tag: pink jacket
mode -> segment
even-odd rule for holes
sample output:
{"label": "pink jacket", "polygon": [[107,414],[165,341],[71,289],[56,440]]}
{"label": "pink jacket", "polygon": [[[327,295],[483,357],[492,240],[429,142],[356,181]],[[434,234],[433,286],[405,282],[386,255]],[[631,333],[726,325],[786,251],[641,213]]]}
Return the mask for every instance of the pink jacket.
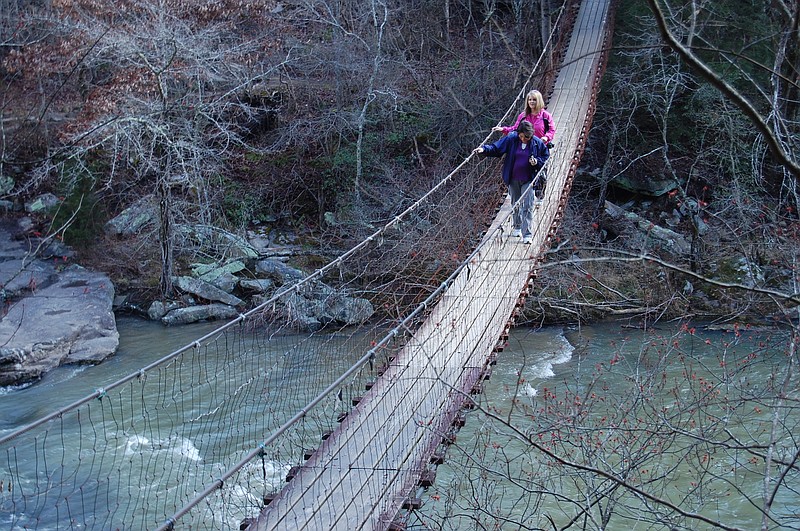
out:
{"label": "pink jacket", "polygon": [[[548,143],[553,141],[556,130],[552,116],[547,110],[543,109],[536,115],[527,115],[523,112],[519,114],[513,126],[507,126],[502,128],[503,135],[505,135],[512,131],[515,131],[520,122],[524,119],[530,122],[533,126],[535,136],[539,138],[546,138],[545,143]],[[549,121],[549,129],[545,134],[544,117]]]}

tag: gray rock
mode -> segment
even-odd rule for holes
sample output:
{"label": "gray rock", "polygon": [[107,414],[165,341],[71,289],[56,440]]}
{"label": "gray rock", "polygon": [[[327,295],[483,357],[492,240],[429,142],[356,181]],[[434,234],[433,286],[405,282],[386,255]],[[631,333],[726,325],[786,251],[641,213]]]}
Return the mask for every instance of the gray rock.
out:
{"label": "gray rock", "polygon": [[317,284],[326,288],[327,295],[323,297],[317,296],[310,296],[296,291],[288,293],[281,298],[284,314],[288,321],[302,331],[316,331],[328,325],[352,325],[362,323],[369,319],[374,313],[374,309],[371,303],[365,299],[348,296],[341,292],[336,292],[323,284]]}
{"label": "gray rock", "polygon": [[247,268],[242,261],[237,260],[222,266],[203,264],[196,264],[192,266],[193,274],[198,278],[215,286],[228,293],[232,293],[239,281],[235,274]]}
{"label": "gray rock", "polygon": [[294,326],[302,331],[312,332],[322,329],[324,325],[316,316],[321,313],[321,305],[319,301],[312,301],[296,293],[288,293],[281,298],[286,319]]}
{"label": "gray rock", "polygon": [[32,201],[25,204],[25,211],[30,213],[41,212],[48,212],[55,209],[59,205],[60,201],[54,194],[47,193],[39,196]]}
{"label": "gray rock", "polygon": [[324,324],[338,324],[351,325],[363,323],[369,319],[374,313],[374,309],[371,303],[367,299],[349,297],[340,295],[335,295],[323,299],[320,312],[317,319]]}
{"label": "gray rock", "polygon": [[717,268],[717,274],[721,280],[728,282],[732,281],[750,287],[754,287],[758,285],[762,285],[764,281],[764,270],[756,263],[743,256],[724,258]]}
{"label": "gray rock", "polygon": [[691,250],[691,244],[679,233],[655,224],[637,214],[628,211],[606,200],[605,204],[606,224],[613,227],[618,234],[623,235],[629,248],[644,249],[654,247],[667,251],[672,254],[680,257],[687,256]]}
{"label": "gray rock", "polygon": [[272,259],[264,259],[258,261],[255,266],[256,272],[278,281],[281,284],[293,283],[306,277],[306,275],[303,271],[293,268],[278,260]]}
{"label": "gray rock", "polygon": [[184,306],[178,301],[162,301],[158,300],[152,302],[147,312],[149,319],[154,320],[159,320],[171,311]]}
{"label": "gray rock", "polygon": [[104,228],[106,233],[118,236],[131,236],[139,233],[147,226],[154,223],[158,220],[159,213],[153,196],[147,196],[140,199],[124,210],[118,215],[107,222]]}
{"label": "gray rock", "polygon": [[199,280],[203,280],[227,293],[232,293],[240,281],[235,275],[229,272],[222,272],[214,277],[208,276],[201,276]]}
{"label": "gray rock", "polygon": [[25,232],[33,230],[36,225],[34,221],[31,217],[26,216],[18,219],[17,224],[19,231]]}
{"label": "gray rock", "polygon": [[64,363],[97,363],[114,353],[118,347],[119,337],[113,312],[114,286],[105,274],[90,271],[74,264],[59,274],[52,284],[36,290],[29,295],[12,303],[0,324],[0,385],[7,385],[38,379],[45,372]]}
{"label": "gray rock", "polygon": [[0,195],[4,196],[10,193],[15,185],[14,179],[6,175],[0,174]]}
{"label": "gray rock", "polygon": [[50,240],[35,243],[40,246],[39,257],[43,259],[49,259],[53,258],[58,259],[62,259],[73,258],[76,254],[74,250],[57,239],[48,239]]}
{"label": "gray rock", "polygon": [[247,258],[254,259],[260,255],[249,243],[246,239],[217,227],[208,225],[182,225],[178,227],[178,231],[186,237],[191,238],[198,242],[203,248],[213,249],[222,256],[238,258]]}
{"label": "gray rock", "polygon": [[650,176],[640,177],[633,174],[621,174],[610,181],[610,185],[632,192],[655,197],[659,197],[669,192],[679,186],[677,182],[670,177],[660,176]]}
{"label": "gray rock", "polygon": [[6,292],[6,297],[18,297],[26,293],[34,292],[38,289],[51,283],[56,270],[53,264],[49,262],[19,258],[3,260],[0,264],[0,282]]}
{"label": "gray rock", "polygon": [[248,231],[247,234],[247,241],[257,253],[262,254],[266,252],[270,248],[271,244],[270,240],[269,235],[262,232]]}
{"label": "gray rock", "polygon": [[243,279],[239,281],[239,287],[242,289],[252,291],[258,293],[262,293],[270,291],[274,287],[274,282],[269,279]]}
{"label": "gray rock", "polygon": [[176,287],[184,292],[192,294],[209,301],[216,301],[231,306],[240,306],[244,304],[242,300],[235,296],[209,283],[202,280],[184,276],[182,277],[175,277],[173,281]]}
{"label": "gray rock", "polygon": [[214,303],[216,304],[203,305],[177,309],[171,311],[161,318],[161,322],[167,326],[192,323],[204,320],[230,319],[239,315],[237,309],[227,305]]}

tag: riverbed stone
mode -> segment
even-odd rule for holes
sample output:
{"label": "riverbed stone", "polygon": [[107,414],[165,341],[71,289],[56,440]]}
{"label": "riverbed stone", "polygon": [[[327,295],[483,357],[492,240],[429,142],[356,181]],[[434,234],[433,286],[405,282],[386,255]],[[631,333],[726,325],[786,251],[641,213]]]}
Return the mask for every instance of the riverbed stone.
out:
{"label": "riverbed stone", "polygon": [[220,228],[209,225],[179,225],[176,231],[184,237],[193,239],[199,243],[202,247],[215,250],[221,255],[237,258],[245,258],[254,259],[258,257],[259,253],[251,246],[247,240],[236,234],[231,233]]}
{"label": "riverbed stone", "polygon": [[45,262],[37,260],[32,260],[24,258],[13,258],[0,261],[0,279],[6,298],[18,297],[25,293],[34,291],[38,288],[50,282],[52,277],[56,271],[55,266],[50,262]]}
{"label": "riverbed stone", "polygon": [[651,221],[606,200],[605,205],[605,225],[612,228],[618,234],[623,236],[628,247],[636,249],[642,249],[655,248],[678,257],[688,256],[691,251],[691,244],[683,235],[668,228],[657,225]]}
{"label": "riverbed stone", "polygon": [[302,271],[292,267],[278,260],[272,259],[262,259],[257,262],[255,268],[258,274],[266,276],[275,280],[282,284],[293,283],[306,277],[306,274]]}
{"label": "riverbed stone", "polygon": [[659,197],[678,187],[680,185],[671,177],[652,175],[640,176],[633,173],[617,175],[609,184],[616,187],[630,192],[647,195],[654,197]]}
{"label": "riverbed stone", "polygon": [[25,211],[30,213],[43,212],[52,212],[60,203],[58,197],[51,193],[46,193],[37,197],[31,201],[25,203]]}
{"label": "riverbed stone", "polygon": [[190,277],[182,276],[173,278],[174,285],[181,291],[195,295],[205,300],[219,302],[229,306],[240,306],[244,304],[242,300],[235,296],[205,281]]}
{"label": "riverbed stone", "polygon": [[317,318],[324,324],[331,324],[335,323],[339,324],[350,325],[360,324],[367,321],[374,314],[374,307],[368,300],[361,298],[345,296],[341,294],[337,294],[323,299],[321,310]]}
{"label": "riverbed stone", "polygon": [[157,300],[152,302],[147,311],[148,318],[155,321],[159,320],[172,310],[183,307],[181,301],[165,301]]}
{"label": "riverbed stone", "polygon": [[212,285],[228,293],[232,293],[235,289],[239,282],[239,278],[229,272],[224,272],[213,278],[202,276],[200,279],[210,283]]}
{"label": "riverbed stone", "polygon": [[113,312],[114,286],[105,274],[91,271],[73,264],[57,274],[50,284],[33,290],[27,295],[7,303],[7,311],[0,323],[0,385],[10,385],[38,379],[47,371],[62,364],[79,363],[98,363],[116,352],[119,342],[119,337]]}
{"label": "riverbed stone", "polygon": [[244,290],[249,290],[258,293],[264,293],[269,291],[273,288],[274,284],[273,280],[267,279],[241,279],[239,282],[239,287]]}
{"label": "riverbed stone", "polygon": [[157,220],[159,215],[155,198],[151,194],[139,199],[115,217],[107,222],[104,229],[106,233],[118,236],[131,236],[140,233],[146,226],[151,225]]}
{"label": "riverbed stone", "polygon": [[235,274],[240,272],[246,269],[246,265],[240,259],[221,266],[210,264],[192,264],[192,270],[193,274],[196,278],[209,283],[219,288],[228,293],[232,293],[238,284],[239,280]]}
{"label": "riverbed stone", "polygon": [[191,323],[208,320],[230,319],[240,315],[236,308],[224,304],[214,303],[213,304],[193,306],[189,307],[176,309],[171,311],[161,318],[161,322],[168,326]]}
{"label": "riverbed stone", "polygon": [[[343,292],[338,292],[321,283],[315,283],[316,292],[304,293],[300,290],[295,290],[283,295],[280,300],[284,315],[293,326],[302,331],[313,332],[331,325],[342,325],[346,326],[358,324],[365,322],[374,314],[374,306],[367,300],[362,298],[349,296]],[[324,296],[320,296],[319,287],[326,288]]]}

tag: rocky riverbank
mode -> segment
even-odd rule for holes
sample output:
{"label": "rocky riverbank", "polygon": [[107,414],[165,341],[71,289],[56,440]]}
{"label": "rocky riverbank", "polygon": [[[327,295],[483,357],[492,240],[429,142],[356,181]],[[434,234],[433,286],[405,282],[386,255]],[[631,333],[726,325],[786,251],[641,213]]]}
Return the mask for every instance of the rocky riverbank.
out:
{"label": "rocky riverbank", "polygon": [[[48,370],[63,364],[97,364],[115,353],[119,343],[114,311],[131,310],[124,295],[117,294],[110,276],[72,263],[73,252],[55,239],[43,239],[30,230],[30,219],[26,217],[0,219],[0,278],[4,308],[0,324],[0,385],[13,385],[37,380]],[[266,301],[272,301],[271,311],[278,312],[299,331],[310,332],[332,324],[347,325],[363,322],[372,316],[374,309],[369,301],[332,288],[315,279],[310,279],[297,289],[275,297],[282,287],[306,279],[306,273],[287,265],[275,258],[266,258],[256,253],[220,265],[194,269],[191,276],[178,276],[173,279],[176,290],[174,298],[150,301],[146,308],[136,308],[141,317],[159,321],[167,326],[191,323],[203,320],[230,319]]]}
{"label": "rocky riverbank", "polygon": [[71,252],[56,241],[17,239],[18,226],[9,222],[0,224],[0,281],[2,285],[3,315],[0,321],[0,385],[10,385],[37,379],[46,371],[61,364],[76,363],[98,363],[116,351],[119,341],[113,310],[114,286],[106,274],[91,271],[70,262]]}

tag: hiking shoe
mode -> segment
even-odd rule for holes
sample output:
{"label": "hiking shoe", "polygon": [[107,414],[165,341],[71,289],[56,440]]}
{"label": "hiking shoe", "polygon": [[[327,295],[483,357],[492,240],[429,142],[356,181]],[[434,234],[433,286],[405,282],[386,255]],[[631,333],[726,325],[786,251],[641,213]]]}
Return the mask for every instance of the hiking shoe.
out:
{"label": "hiking shoe", "polygon": [[532,242],[532,236],[528,235],[530,236],[525,236],[523,239],[523,243],[526,244],[531,244]]}
{"label": "hiking shoe", "polygon": [[536,198],[534,202],[535,207],[539,207],[543,203],[543,199],[541,198]]}
{"label": "hiking shoe", "polygon": [[522,233],[521,234],[521,229],[516,228],[512,230],[511,235],[513,237],[521,237]]}

